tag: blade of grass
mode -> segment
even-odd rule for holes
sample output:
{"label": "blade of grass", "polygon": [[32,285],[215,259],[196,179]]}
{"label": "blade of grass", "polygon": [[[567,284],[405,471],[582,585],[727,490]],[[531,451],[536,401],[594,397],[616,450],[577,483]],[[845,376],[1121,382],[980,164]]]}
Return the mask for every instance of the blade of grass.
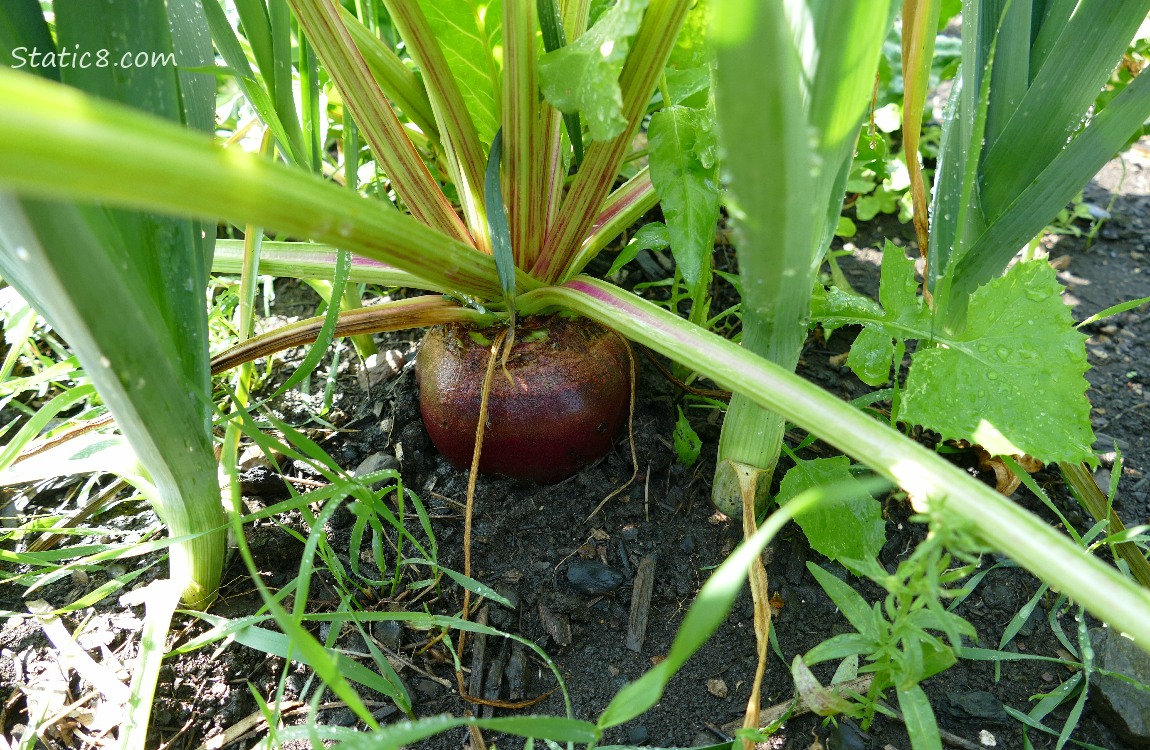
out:
{"label": "blade of grass", "polygon": [[[331,691],[371,729],[378,729],[379,725],[350,684],[344,672],[355,669],[324,648],[279,602],[264,582],[247,544],[241,519],[243,506],[240,494],[240,482],[236,467],[236,455],[225,455],[222,459],[222,464],[227,470],[231,490],[232,524],[240,555],[266,607],[283,631],[283,636],[289,645],[289,653],[311,666]],[[245,421],[251,418],[242,406],[237,405],[237,410]],[[231,450],[231,446],[225,446],[225,450]],[[359,668],[358,663],[350,662]]]}
{"label": "blade of grass", "polygon": [[139,654],[130,687],[131,695],[125,720],[119,730],[119,747],[125,750],[142,747],[146,744],[152,706],[159,675],[166,649],[167,636],[173,615],[180,598],[180,589],[178,582],[164,579],[155,581],[146,587],[148,595],[143,598],[145,609],[144,623],[140,638]]}
{"label": "blade of grass", "polygon": [[[316,174],[323,172],[321,164],[323,156],[320,140],[325,130],[326,120],[321,120],[320,111],[320,74],[318,62],[314,50],[305,36],[298,41],[298,57],[297,66],[301,103],[301,113],[306,140],[308,160],[306,167]],[[354,128],[354,117],[349,116],[345,119]]]}
{"label": "blade of grass", "polygon": [[[622,724],[644,713],[659,701],[669,681],[690,657],[704,644],[723,622],[747,580],[747,574],[766,546],[794,516],[819,504],[837,497],[843,488],[833,485],[829,487],[816,487],[804,492],[766,518],[756,533],[740,545],[714,572],[700,590],[684,618],[665,660],[619,691],[599,717],[596,725],[602,730]],[[879,487],[886,485],[880,480],[871,480]]]}
{"label": "blade of grass", "polygon": [[372,77],[341,19],[334,0],[288,0],[331,77],[338,85],[346,103],[392,183],[393,188],[416,218],[443,234],[469,245],[473,243],[465,227],[415,149],[394,112]]}
{"label": "blade of grass", "polygon": [[[235,7],[243,34],[247,40],[257,67],[266,85],[266,89],[273,101],[277,101],[275,90],[278,80],[275,74],[275,56],[271,22],[265,0],[235,0]],[[294,105],[290,111],[294,112]]]}
{"label": "blade of grass", "polygon": [[[1073,490],[1080,502],[1096,520],[1107,519],[1109,524],[1108,533],[1112,535],[1121,533],[1126,527],[1096,483],[1091,473],[1083,463],[1059,464],[1059,468],[1064,480]],[[1124,542],[1112,545],[1113,551],[1130,565],[1131,575],[1143,586],[1150,590],[1150,563],[1140,548],[1132,542]]]}
{"label": "blade of grass", "polygon": [[38,410],[0,450],[0,472],[4,471],[15,462],[19,454],[33,439],[39,435],[60,412],[70,409],[73,405],[90,398],[97,392],[93,385],[84,385],[71,388],[55,396]]}

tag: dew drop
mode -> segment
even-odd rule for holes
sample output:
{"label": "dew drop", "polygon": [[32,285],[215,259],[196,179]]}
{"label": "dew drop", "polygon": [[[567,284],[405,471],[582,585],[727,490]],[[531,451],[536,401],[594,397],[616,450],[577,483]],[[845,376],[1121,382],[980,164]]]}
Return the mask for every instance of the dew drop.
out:
{"label": "dew drop", "polygon": [[111,364],[110,360],[105,356],[101,356],[100,361],[101,366],[105,368],[110,368]]}
{"label": "dew drop", "polygon": [[16,257],[20,260],[26,262],[30,260],[30,254],[28,250],[21,246],[17,246],[15,250]]}
{"label": "dew drop", "polygon": [[1026,296],[1032,301],[1038,302],[1047,299],[1049,296],[1049,290],[1039,289],[1031,287],[1026,288]]}
{"label": "dew drop", "polygon": [[995,352],[1000,361],[1005,362],[1009,360],[1010,356],[1010,350],[1005,346],[998,346]]}

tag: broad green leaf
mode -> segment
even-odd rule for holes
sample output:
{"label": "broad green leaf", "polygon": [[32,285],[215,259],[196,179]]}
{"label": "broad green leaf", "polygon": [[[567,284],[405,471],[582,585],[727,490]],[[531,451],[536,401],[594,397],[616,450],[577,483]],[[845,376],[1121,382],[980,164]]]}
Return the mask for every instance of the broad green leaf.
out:
{"label": "broad green leaf", "polygon": [[564,113],[580,112],[587,120],[592,141],[609,140],[622,132],[627,124],[622,112],[623,102],[619,79],[632,39],[639,29],[648,0],[619,0],[613,7],[606,11],[588,31],[567,46],[543,56],[539,61],[540,86],[546,99]]}
{"label": "broad green leaf", "polygon": [[490,145],[501,122],[499,86],[502,52],[502,3],[498,0],[491,2],[481,2],[477,0],[419,0],[419,4],[438,40],[451,70],[457,81],[481,142]]}
{"label": "broad green leaf", "polygon": [[844,456],[800,462],[787,472],[782,481],[777,501],[781,506],[810,488],[834,484],[843,487],[857,485],[853,493],[844,491],[835,503],[824,503],[813,510],[796,515],[796,521],[806,534],[812,548],[833,560],[841,558],[864,558],[876,556],[885,542],[885,524],[880,503],[864,491],[862,487],[850,472],[850,459]]}
{"label": "broad green leaf", "polygon": [[667,63],[668,71],[674,70],[685,71],[689,69],[708,68],[712,55],[708,47],[706,38],[711,17],[711,5],[714,0],[697,0],[693,4],[683,23]]}
{"label": "broad green leaf", "polygon": [[711,118],[708,112],[673,105],[653,115],[648,129],[651,180],[661,201],[668,228],[671,249],[682,276],[689,286],[695,285],[714,250],[714,234],[719,215],[719,191],[718,168]]}
{"label": "broad green leaf", "polygon": [[1015,265],[1006,275],[983,286],[971,296],[966,329],[934,348],[920,348],[913,357],[904,392],[901,418],[939,432],[946,438],[959,438],[983,445],[991,454],[1028,454],[1046,462],[1082,461],[1090,457],[1093,441],[1086,390],[1085,336],[1074,329],[1069,309],[1060,298],[1061,288],[1053,270],[1043,260]]}

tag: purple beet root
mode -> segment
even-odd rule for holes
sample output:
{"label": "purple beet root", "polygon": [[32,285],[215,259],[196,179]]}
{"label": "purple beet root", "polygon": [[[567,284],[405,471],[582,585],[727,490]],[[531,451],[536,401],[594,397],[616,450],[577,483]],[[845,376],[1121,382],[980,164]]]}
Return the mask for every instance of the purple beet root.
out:
{"label": "purple beet root", "polygon": [[[630,394],[630,360],[626,346],[618,336],[590,320],[555,315],[521,320],[516,331],[516,342],[506,362],[506,375],[497,361],[488,401],[488,416],[479,468],[484,472],[543,483],[558,482],[605,455],[628,417]],[[422,416],[433,443],[451,464],[464,471],[471,467],[480,405],[482,384],[495,331],[476,331],[457,324],[432,328],[421,345],[416,364]]]}

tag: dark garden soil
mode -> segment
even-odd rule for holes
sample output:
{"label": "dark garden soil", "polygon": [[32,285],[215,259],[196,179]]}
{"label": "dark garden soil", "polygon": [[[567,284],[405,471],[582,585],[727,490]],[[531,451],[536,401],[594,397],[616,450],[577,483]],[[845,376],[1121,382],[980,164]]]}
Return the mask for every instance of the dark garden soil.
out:
{"label": "dark garden soil", "polygon": [[[631,476],[630,450],[624,437],[607,458],[559,485],[543,487],[481,477],[475,497],[471,574],[516,603],[513,610],[489,603],[483,609],[490,625],[536,642],[551,656],[565,680],[575,717],[594,720],[617,691],[663,658],[700,585],[740,540],[740,525],[713,512],[708,500],[720,420],[715,412],[690,410],[704,453],[691,469],[676,465],[672,438],[679,393],[645,356],[637,354],[641,382],[633,425],[639,476],[618,495],[596,508]],[[407,487],[420,497],[433,517],[442,565],[461,571],[466,476],[446,464],[430,445],[418,415],[416,386],[410,367],[365,389],[363,369],[347,349],[341,359],[333,410],[314,421],[322,397],[294,396],[275,407],[282,417],[306,430],[342,466],[353,469],[375,453],[395,458]],[[1092,242],[1066,235],[1050,242],[1077,319],[1127,299],[1150,296],[1150,157],[1138,148],[1106,169],[1086,192],[1086,200],[1114,213]],[[745,590],[720,630],[671,682],[661,702],[640,719],[608,733],[606,743],[693,746],[719,743],[744,712],[756,663],[751,601]],[[1119,449],[1125,459],[1116,508],[1128,525],[1150,522],[1150,343],[1145,306],[1089,326],[1090,382],[1100,452]],[[243,735],[236,727],[260,710],[251,693],[271,697],[284,670],[283,660],[232,642],[169,659],[164,667],[153,716],[153,747],[193,748]],[[1067,667],[1042,661],[1007,662],[998,678],[992,663],[964,661],[924,684],[942,727],[963,747],[1022,748],[1021,728],[1002,707],[1028,712],[1033,695],[1048,691],[1073,675]],[[785,662],[772,655],[763,686],[764,707],[793,697],[788,661],[848,626],[805,568],[811,560],[850,581],[849,573],[812,552],[793,525],[767,551],[770,590],[778,608],[773,627]],[[448,650],[424,631],[378,623],[370,632],[404,679],[420,716],[485,710],[460,700]],[[11,617],[0,632],[0,723],[7,738],[27,723],[28,700],[20,686],[50,684],[53,672],[72,701],[90,690],[78,677],[60,679],[51,650],[34,621]],[[484,673],[499,676],[493,696],[514,702],[549,694],[529,712],[562,715],[565,709],[552,674],[534,653],[503,639],[486,639]],[[995,649],[1007,624],[1039,586],[1033,575],[1001,566],[992,571],[958,610],[978,630],[978,645]],[[63,618],[92,654],[102,650],[104,664],[127,663],[136,653],[143,608],[121,604],[115,595]],[[906,732],[898,721],[880,717],[864,732],[851,725],[832,731],[814,716],[791,719],[769,748],[910,748]],[[298,514],[252,524],[247,534],[266,584],[278,587],[296,576],[303,545],[282,527],[303,528]],[[841,363],[851,336],[835,334],[828,344],[817,332],[806,343],[800,374],[848,400],[868,391]],[[876,290],[881,237],[911,246],[912,229],[888,218],[864,225],[844,266],[856,289]],[[461,606],[461,590],[446,584],[435,594],[392,596],[385,590],[365,591],[359,603],[367,609],[419,609],[454,615]],[[888,539],[880,560],[891,570],[924,535],[903,503],[887,501]],[[254,613],[262,605],[241,562],[234,558],[213,614],[235,618]],[[1050,596],[1006,650],[1057,657],[1063,648],[1046,619]],[[645,636],[637,649],[627,646],[633,586],[653,570],[653,591]],[[75,574],[34,594],[60,607],[106,582],[109,573]],[[1101,719],[1092,699],[1073,737],[1106,748],[1132,748]],[[244,476],[248,508],[267,506],[287,496],[281,480],[266,481],[257,467]],[[1036,475],[1078,530],[1093,524],[1065,492],[1056,471]],[[284,284],[274,309],[283,317],[307,316],[315,309],[310,294]],[[137,504],[121,504],[95,519],[100,526],[147,525],[150,515]],[[330,521],[330,544],[347,566],[353,516],[342,509]],[[312,585],[310,608],[329,612],[338,605],[328,574],[319,572]],[[283,698],[294,702],[310,685],[306,666],[289,665]],[[207,628],[191,616],[176,615],[169,643],[180,644]],[[461,748],[469,742],[466,730],[457,728],[418,745],[427,748]],[[61,491],[34,495],[21,514],[56,512]],[[0,586],[0,610],[25,611],[22,588]],[[319,723],[353,725],[353,713],[338,704],[319,711]],[[413,360],[414,338],[380,337],[381,347]],[[400,718],[391,704],[367,690],[361,692],[383,722]],[[344,631],[335,642],[356,658],[367,650],[360,635]],[[45,737],[48,747],[82,746],[80,736],[66,732]],[[1022,489],[1014,499],[1046,519],[1054,516]],[[297,467],[289,467],[304,492],[322,479]],[[1033,747],[1054,747],[1055,738],[1031,730]],[[516,747],[521,740],[486,733],[486,741]],[[259,731],[227,746],[251,747],[264,732]],[[1059,727],[1070,709],[1064,706],[1046,720]],[[1097,479],[1105,488],[1113,461],[1105,461]],[[857,587],[873,601],[881,591],[865,582]],[[313,379],[312,390],[320,392],[328,361]],[[1073,638],[1077,625],[1066,615],[1060,625]],[[832,455],[817,442],[806,455]],[[427,572],[410,568],[407,581]],[[284,723],[304,720],[297,710]]]}

